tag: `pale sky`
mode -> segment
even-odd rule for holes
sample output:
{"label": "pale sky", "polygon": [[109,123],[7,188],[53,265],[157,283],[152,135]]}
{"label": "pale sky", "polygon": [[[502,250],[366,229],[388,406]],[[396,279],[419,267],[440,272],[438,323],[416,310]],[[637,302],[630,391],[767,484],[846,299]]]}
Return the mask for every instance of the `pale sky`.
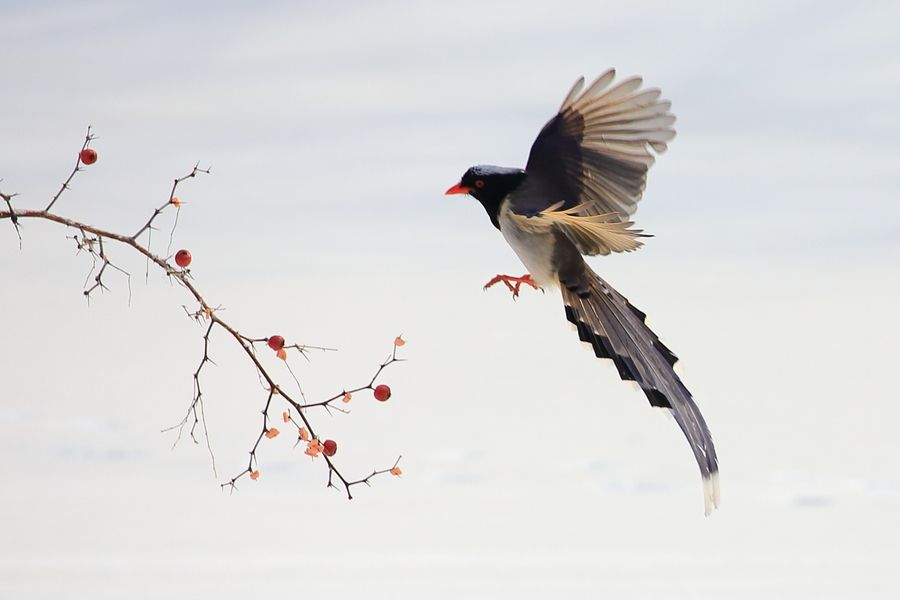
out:
{"label": "pale sky", "polygon": [[[95,127],[99,157],[58,203],[58,213],[117,231],[134,231],[166,197],[173,180],[199,162],[213,173],[184,184],[175,247],[191,248],[197,285],[241,332],[337,347],[340,352],[292,362],[312,399],[365,383],[401,331],[408,360],[384,374],[395,394],[385,405],[358,396],[349,415],[312,414],[321,431],[340,441],[339,465],[350,476],[389,465],[402,453],[404,477],[376,479],[351,502],[324,486],[326,470],[282,437],[264,443],[259,455],[262,477],[229,497],[217,484],[243,467],[265,398],[250,366],[224,336],[213,338],[217,366],[204,379],[217,479],[205,450],[158,432],[179,420],[191,399],[191,375],[202,354],[201,329],[183,315],[189,296],[151,271],[125,247],[110,251],[132,274],[132,301],[124,278],[110,277],[111,291],[86,306],[80,288],[90,266],[59,225],[25,222],[22,251],[9,221],[0,221],[0,312],[5,342],[0,349],[0,598],[257,598],[267,593],[379,598],[613,597],[618,598],[896,598],[900,592],[900,375],[896,366],[900,295],[900,116],[900,10],[892,3],[775,2],[329,3],[0,2],[4,39],[0,62],[0,191],[20,193],[16,207],[43,207],[67,175],[88,123]],[[609,67],[643,78],[673,102],[678,136],[653,168],[635,220],[654,236],[639,253],[590,260],[596,270],[646,313],[659,336],[681,357],[682,374],[708,421],[721,457],[723,508],[704,519],[699,473],[678,428],[583,346],[565,321],[558,293],[524,291],[519,301],[480,286],[497,273],[522,274],[522,267],[473,199],[442,195],[472,163],[523,166],[532,140],[579,75],[591,78]]]}

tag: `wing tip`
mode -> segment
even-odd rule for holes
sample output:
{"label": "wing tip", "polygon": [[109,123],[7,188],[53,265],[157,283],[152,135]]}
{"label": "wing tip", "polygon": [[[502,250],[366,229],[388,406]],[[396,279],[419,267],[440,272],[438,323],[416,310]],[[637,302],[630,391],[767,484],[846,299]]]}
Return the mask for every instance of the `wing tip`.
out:
{"label": "wing tip", "polygon": [[564,99],[557,113],[562,113],[565,109],[577,99],[584,86],[585,80],[584,76],[580,76],[574,83],[569,92]]}

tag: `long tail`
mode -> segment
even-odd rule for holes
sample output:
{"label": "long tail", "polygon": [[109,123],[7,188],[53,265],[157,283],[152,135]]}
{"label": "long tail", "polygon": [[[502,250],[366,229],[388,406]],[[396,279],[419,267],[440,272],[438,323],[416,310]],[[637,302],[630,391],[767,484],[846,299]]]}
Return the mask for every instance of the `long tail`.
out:
{"label": "long tail", "polygon": [[645,315],[595,273],[585,263],[578,275],[560,282],[567,318],[577,329],[580,339],[591,344],[597,357],[613,359],[622,379],[636,381],[648,397],[651,405],[669,409],[688,441],[701,471],[704,485],[705,512],[708,516],[719,503],[718,476],[718,461],[709,429],[690,393],[672,368],[678,359],[659,339],[645,323]]}

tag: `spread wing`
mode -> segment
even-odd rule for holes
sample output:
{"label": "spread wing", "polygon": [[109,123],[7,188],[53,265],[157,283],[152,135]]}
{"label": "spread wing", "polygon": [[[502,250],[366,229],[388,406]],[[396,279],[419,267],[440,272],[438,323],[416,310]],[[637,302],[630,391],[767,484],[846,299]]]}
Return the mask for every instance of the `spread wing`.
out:
{"label": "spread wing", "polygon": [[578,214],[585,216],[615,214],[623,223],[633,214],[645,188],[647,171],[654,161],[654,153],[664,152],[675,133],[672,127],[676,117],[669,112],[671,102],[659,100],[661,92],[654,88],[640,90],[643,81],[639,78],[626,79],[614,85],[615,71],[611,69],[603,74],[584,90],[584,78],[577,81],[563,102],[557,115],[546,124],[534,142],[526,167],[531,192],[517,198],[513,210],[522,214],[535,214],[561,201],[564,209],[578,209]]}

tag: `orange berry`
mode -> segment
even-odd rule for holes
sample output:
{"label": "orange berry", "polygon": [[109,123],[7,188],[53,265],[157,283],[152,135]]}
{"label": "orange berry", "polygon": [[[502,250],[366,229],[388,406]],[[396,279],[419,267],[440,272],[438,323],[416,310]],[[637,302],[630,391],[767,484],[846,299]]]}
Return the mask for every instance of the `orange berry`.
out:
{"label": "orange berry", "polygon": [[288,360],[287,359],[287,351],[282,348],[278,350],[276,354],[278,358],[284,361]]}
{"label": "orange berry", "polygon": [[299,430],[298,434],[300,439],[304,441],[309,441],[309,432],[306,427],[301,427]]}
{"label": "orange berry", "polygon": [[282,416],[285,423],[289,423],[290,421],[290,414],[288,411],[284,411]]}
{"label": "orange berry", "polygon": [[181,200],[177,197],[172,197],[170,201],[171,204],[177,207],[181,206]]}
{"label": "orange berry", "polygon": [[265,435],[268,439],[272,439],[278,436],[280,432],[278,429],[273,427],[273,428],[268,429],[265,434]]}
{"label": "orange berry", "polygon": [[406,341],[401,337],[403,336],[397,336],[394,341],[394,345],[398,347],[400,347],[406,344]]}
{"label": "orange berry", "polygon": [[343,396],[342,401],[344,403],[348,403],[351,401],[352,395],[351,393],[347,392],[345,392]]}
{"label": "orange berry", "polygon": [[260,472],[257,470],[255,470],[251,472],[250,475],[251,480],[257,480],[260,476]]}
{"label": "orange berry", "polygon": [[399,476],[402,475],[402,470],[398,467],[396,466],[390,469],[390,473],[395,476]]}

